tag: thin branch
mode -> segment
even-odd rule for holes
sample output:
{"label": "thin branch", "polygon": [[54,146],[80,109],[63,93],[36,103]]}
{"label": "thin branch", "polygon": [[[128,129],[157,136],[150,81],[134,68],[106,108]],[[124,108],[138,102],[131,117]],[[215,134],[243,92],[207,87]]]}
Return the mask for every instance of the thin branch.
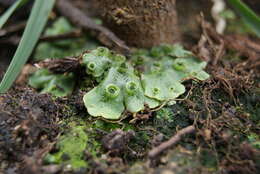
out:
{"label": "thin branch", "polygon": [[16,23],[5,28],[1,29],[0,30],[0,37],[4,37],[5,36],[13,33],[18,32],[24,29],[26,25],[26,21],[21,21],[23,22]]}
{"label": "thin branch", "polygon": [[44,41],[47,42],[61,40],[74,38],[78,38],[82,36],[82,32],[79,30],[75,30],[67,33],[55,35],[47,36],[42,36],[40,39],[40,41]]}
{"label": "thin branch", "polygon": [[58,73],[74,72],[75,71],[80,67],[80,63],[78,58],[68,57],[61,59],[46,59],[34,65],[37,67],[41,68],[45,68],[51,71],[51,72]]}
{"label": "thin branch", "polygon": [[177,134],[175,135],[167,141],[164,142],[158,146],[154,148],[148,153],[148,157],[151,159],[154,159],[160,154],[164,151],[168,149],[178,143],[184,135],[189,134],[195,131],[195,127],[192,125],[193,126],[189,126],[177,132]]}

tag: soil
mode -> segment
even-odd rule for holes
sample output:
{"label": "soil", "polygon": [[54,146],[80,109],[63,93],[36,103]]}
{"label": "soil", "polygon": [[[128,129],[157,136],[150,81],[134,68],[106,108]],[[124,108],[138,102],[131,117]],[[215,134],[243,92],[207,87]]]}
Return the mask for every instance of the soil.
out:
{"label": "soil", "polygon": [[[208,16],[195,23],[190,16],[199,16],[199,2],[193,12],[182,14],[184,8],[181,4],[177,4],[181,20],[183,15],[188,19],[186,24],[182,21],[180,27],[184,34],[184,45],[202,59],[208,61],[207,72],[212,76],[207,81],[199,82],[190,80],[185,82],[186,92],[178,99],[174,105],[162,107],[160,110],[152,112],[147,110],[137,114],[136,119],[133,123],[131,114],[125,113],[128,117],[120,121],[110,121],[92,117],[87,112],[82,99],[84,94],[95,86],[95,81],[91,78],[77,65],[73,66],[77,74],[77,86],[71,95],[64,97],[55,97],[49,94],[42,94],[28,86],[26,78],[22,83],[16,84],[6,93],[0,95],[0,173],[14,174],[27,173],[39,174],[44,173],[82,173],[105,174],[143,174],[147,173],[158,174],[179,174],[183,173],[192,174],[200,173],[207,174],[211,173],[220,174],[255,174],[260,172],[260,52],[260,40],[250,33],[241,33],[236,30],[231,34],[219,35],[206,20],[211,21]],[[192,125],[194,126],[195,130],[183,135],[174,145],[152,158],[148,155],[151,150],[178,134],[180,130]],[[12,54],[15,50],[14,44],[9,40],[14,34],[5,36],[9,44],[1,44],[0,51],[1,60],[0,71],[1,78]],[[88,8],[84,5],[80,6],[81,0],[74,1],[77,7]],[[185,4],[185,7],[194,6],[195,1]],[[210,9],[203,7],[204,14],[209,14]],[[16,32],[17,37],[21,36],[21,32]],[[31,59],[27,64],[33,64]],[[17,17],[14,21],[21,21]],[[72,66],[64,70],[70,70]]]}

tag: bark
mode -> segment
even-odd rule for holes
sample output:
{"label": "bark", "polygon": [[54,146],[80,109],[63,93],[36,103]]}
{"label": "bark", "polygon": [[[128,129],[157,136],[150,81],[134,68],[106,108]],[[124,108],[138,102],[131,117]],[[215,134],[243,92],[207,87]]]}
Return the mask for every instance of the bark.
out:
{"label": "bark", "polygon": [[178,29],[176,8],[175,5],[175,0],[96,0],[98,8],[99,8],[104,18],[105,25],[106,25],[116,33],[122,40],[126,41],[128,45],[132,46],[141,47],[150,47],[164,43],[172,44],[180,40],[180,34]]}

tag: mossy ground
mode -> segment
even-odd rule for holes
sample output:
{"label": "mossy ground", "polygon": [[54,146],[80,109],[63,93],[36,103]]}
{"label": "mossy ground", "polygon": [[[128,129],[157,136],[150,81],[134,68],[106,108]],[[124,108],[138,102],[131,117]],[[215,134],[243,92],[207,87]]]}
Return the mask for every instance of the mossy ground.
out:
{"label": "mossy ground", "polygon": [[[131,114],[125,113],[128,117],[121,121],[113,121],[113,122],[92,117],[88,115],[82,100],[84,94],[92,88],[95,82],[90,79],[86,81],[81,81],[82,84],[75,90],[71,96],[66,98],[54,97],[50,100],[54,108],[52,110],[58,113],[59,119],[55,123],[59,128],[58,134],[48,134],[48,136],[53,136],[50,141],[56,144],[42,157],[43,161],[39,167],[40,168],[48,167],[52,165],[58,165],[61,169],[62,173],[83,171],[90,173],[101,169],[104,173],[162,173],[165,171],[171,171],[177,173],[217,173],[227,171],[230,173],[234,172],[245,173],[256,173],[259,168],[259,98],[260,100],[259,92],[253,87],[248,90],[236,93],[236,100],[229,95],[228,92],[219,86],[219,82],[212,78],[204,82],[199,82],[189,81],[185,82],[186,92],[180,96],[174,105],[166,105],[157,111],[153,112],[149,110],[141,112],[136,115],[138,119],[133,123],[130,122],[133,118]],[[185,136],[178,146],[171,149],[163,153],[154,163],[153,168],[148,168],[147,163],[147,153],[154,147],[173,136],[178,130],[192,124],[196,125],[196,133]],[[126,132],[132,130],[135,134],[121,151],[114,153],[114,149],[107,150],[104,146],[103,138],[118,129],[122,130]],[[1,113],[16,112],[19,110],[19,103],[24,101],[26,94],[26,90],[17,90],[19,94],[10,94],[15,102],[9,102]],[[30,94],[30,100],[26,102],[30,107],[35,106],[30,104],[33,99],[34,95],[38,94]],[[22,136],[24,142],[31,140]],[[53,118],[55,113],[51,113]],[[25,97],[19,97],[20,94]],[[18,97],[22,99],[14,99]],[[14,143],[14,147],[18,146]]]}
{"label": "mossy ground", "polygon": [[[201,173],[202,171],[208,173],[216,173],[224,170],[235,171],[234,167],[237,167],[240,162],[244,163],[244,168],[238,168],[237,170],[243,173],[256,171],[259,160],[256,155],[248,156],[249,153],[259,150],[259,142],[258,129],[259,121],[256,115],[258,105],[259,95],[251,92],[240,94],[241,103],[236,103],[229,97],[226,92],[218,88],[211,90],[213,83],[210,79],[209,81],[200,83],[188,81],[186,85],[190,88],[186,93],[182,95],[177,103],[171,106],[165,106],[156,112],[150,113],[148,118],[140,120],[133,124],[129,123],[131,117],[119,122],[110,122],[92,118],[84,112],[76,111],[78,113],[68,119],[63,120],[64,132],[60,137],[56,145],[58,147],[52,155],[57,160],[49,163],[66,165],[70,164],[75,171],[82,167],[89,171],[93,168],[93,164],[88,161],[89,157],[102,167],[119,173],[123,172],[132,173],[134,171],[141,173],[153,172],[162,173],[169,170],[178,173]],[[180,143],[178,147],[166,152],[158,162],[160,167],[153,170],[145,168],[147,164],[146,153],[153,147],[168,139],[175,134],[178,130],[195,123],[199,129],[195,136],[191,135],[186,136]],[[117,129],[126,130],[133,130],[135,135],[128,144],[126,150],[115,156],[110,156],[108,151],[102,147],[102,137],[112,132]],[[120,158],[124,167],[118,168],[109,167],[108,164],[116,158]],[[251,161],[249,165],[245,160]],[[211,91],[210,94],[206,92],[207,90]],[[163,160],[164,165],[160,164]]]}
{"label": "mossy ground", "polygon": [[66,126],[67,130],[64,130],[64,132],[60,137],[58,142],[55,147],[56,151],[47,155],[46,156],[44,160],[46,164],[62,164],[69,168],[77,169],[87,167],[87,161],[84,160],[84,153],[87,149],[90,153],[94,150],[93,155],[95,155],[95,151],[98,150],[98,144],[89,136],[88,135],[86,131],[88,131],[86,123],[82,120],[79,119],[75,120],[70,120]]}
{"label": "mossy ground", "polygon": [[[12,169],[25,171],[29,173],[35,173],[41,171],[48,173],[53,166],[57,167],[56,173],[111,173],[144,174],[148,173],[161,174],[170,173],[174,174],[191,173],[228,173],[251,174],[260,172],[260,161],[259,157],[260,143],[259,131],[260,121],[260,96],[258,83],[260,77],[253,77],[254,83],[248,88],[236,88],[236,83],[232,83],[235,92],[231,96],[227,89],[222,85],[221,80],[216,78],[214,74],[219,72],[210,66],[207,71],[212,77],[205,82],[185,81],[186,92],[180,96],[174,105],[167,105],[156,111],[146,110],[137,114],[135,122],[131,122],[133,114],[125,113],[126,119],[119,121],[109,121],[92,117],[88,114],[83,102],[83,95],[97,85],[96,80],[86,75],[78,74],[77,87],[69,97],[52,97],[46,94],[40,94],[28,88],[16,87],[7,94],[0,97],[0,125],[0,132],[2,136],[0,140],[0,158],[1,162],[0,172]],[[185,136],[178,145],[166,151],[154,161],[148,161],[147,154],[150,150],[175,135],[178,130],[192,124],[196,126],[196,133]],[[111,143],[112,141],[103,142],[103,138],[119,129],[125,132],[134,130],[134,135],[121,150],[115,153],[116,149],[106,149],[104,143]],[[229,59],[234,55],[227,55],[223,61],[237,64],[245,60],[239,58]],[[142,62],[136,62],[137,66],[142,68]],[[115,140],[116,135],[110,139]]]}
{"label": "mossy ground", "polygon": [[[254,85],[248,90],[237,91],[235,97],[230,95],[213,76],[209,79],[203,82],[189,80],[185,82],[186,92],[177,99],[175,104],[169,104],[162,107],[158,111],[145,110],[135,115],[135,122],[132,122],[133,114],[124,112],[125,119],[118,121],[111,121],[93,117],[88,114],[82,99],[84,94],[90,90],[97,84],[95,78],[80,74],[78,77],[82,77],[86,80],[80,80],[76,82],[77,87],[69,97],[52,97],[52,102],[54,102],[59,116],[59,121],[54,123],[59,127],[59,134],[54,136],[55,140],[51,140],[56,143],[42,158],[41,168],[47,167],[54,165],[59,166],[61,173],[94,172],[101,170],[105,173],[164,173],[165,171],[179,173],[220,173],[226,171],[230,172],[249,173],[255,173],[259,168],[259,144],[260,140],[259,133],[259,103],[260,97],[259,92]],[[153,168],[148,167],[147,153],[162,142],[167,140],[171,137],[179,130],[192,124],[196,126],[196,133],[185,136],[178,146],[171,149],[165,152],[151,163]],[[109,136],[117,130],[123,130],[126,134],[114,135],[104,142],[104,137]],[[133,131],[134,133],[130,140],[124,139],[127,135],[127,131]],[[8,106],[12,109],[18,110],[17,106],[11,102]],[[126,144],[119,141],[127,140]],[[141,62],[137,66],[142,66]],[[108,142],[112,144],[107,146]],[[113,148],[107,149],[108,146]],[[242,163],[244,167],[240,167]],[[117,143],[122,146],[117,146]]]}

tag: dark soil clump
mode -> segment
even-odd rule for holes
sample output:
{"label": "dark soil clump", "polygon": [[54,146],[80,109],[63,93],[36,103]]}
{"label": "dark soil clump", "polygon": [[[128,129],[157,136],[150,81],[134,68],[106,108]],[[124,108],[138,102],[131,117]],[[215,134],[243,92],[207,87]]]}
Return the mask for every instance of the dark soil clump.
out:
{"label": "dark soil clump", "polygon": [[50,143],[55,141],[59,131],[59,128],[57,123],[59,119],[58,116],[58,106],[52,99],[50,95],[44,94],[39,94],[29,89],[20,89],[0,96],[0,161],[2,161],[0,171],[4,170],[8,171],[14,168],[18,168],[22,169],[27,167],[27,158],[35,158],[34,162],[36,166],[36,164],[40,162],[41,158],[50,147]]}

